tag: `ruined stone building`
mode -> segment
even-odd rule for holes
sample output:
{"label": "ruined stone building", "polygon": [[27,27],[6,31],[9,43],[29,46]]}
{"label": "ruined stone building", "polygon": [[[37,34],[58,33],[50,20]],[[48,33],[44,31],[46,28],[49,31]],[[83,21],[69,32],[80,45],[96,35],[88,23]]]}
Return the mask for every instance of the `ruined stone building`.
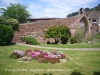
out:
{"label": "ruined stone building", "polygon": [[[46,37],[45,39],[44,36],[44,32],[47,31],[50,26],[59,25],[64,25],[68,27],[70,29],[71,37],[74,37],[75,35],[76,30],[78,25],[81,24],[84,26],[84,36],[89,35],[89,34],[98,32],[98,23],[94,21],[96,20],[94,19],[91,18],[93,17],[87,17],[85,10],[82,8],[79,10],[79,14],[76,16],[71,17],[67,18],[41,18],[29,19],[29,22],[27,23],[20,24],[21,31],[19,32],[15,32],[13,40],[15,42],[19,42],[21,37],[26,36],[31,36],[35,37],[38,41],[42,43],[46,43],[47,41]],[[92,21],[90,20],[92,19]]]}
{"label": "ruined stone building", "polygon": [[[93,27],[92,28],[94,28],[93,31],[95,31],[96,30],[96,31],[100,31],[100,10],[97,11],[96,10],[93,10],[93,11],[88,11],[88,12],[86,12],[86,16],[89,18],[90,21],[92,22],[92,25]],[[98,28],[96,28],[97,26]],[[99,28],[98,25],[99,25]],[[97,29],[97,30],[96,29]],[[96,33],[96,32],[95,32]]]}

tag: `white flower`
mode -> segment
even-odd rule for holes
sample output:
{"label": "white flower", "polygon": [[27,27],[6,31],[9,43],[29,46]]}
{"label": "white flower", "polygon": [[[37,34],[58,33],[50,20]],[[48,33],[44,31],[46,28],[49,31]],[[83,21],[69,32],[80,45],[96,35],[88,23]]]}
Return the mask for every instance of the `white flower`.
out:
{"label": "white flower", "polygon": [[59,55],[57,55],[58,58],[62,58],[61,57],[60,53]]}
{"label": "white flower", "polygon": [[17,54],[21,57],[24,56],[24,52],[23,52],[19,50],[14,50],[13,52]]}

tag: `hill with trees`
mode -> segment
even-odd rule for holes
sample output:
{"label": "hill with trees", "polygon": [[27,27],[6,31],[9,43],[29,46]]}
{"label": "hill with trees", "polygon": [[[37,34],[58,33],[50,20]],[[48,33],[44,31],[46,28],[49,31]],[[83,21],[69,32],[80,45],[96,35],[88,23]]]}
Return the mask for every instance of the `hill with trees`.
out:
{"label": "hill with trees", "polygon": [[[89,7],[85,8],[86,12],[98,11],[96,12],[100,11],[100,4],[98,4],[98,5],[92,8],[87,8]],[[66,16],[69,17],[70,17],[78,15],[78,12],[73,12],[71,13],[70,13]]]}

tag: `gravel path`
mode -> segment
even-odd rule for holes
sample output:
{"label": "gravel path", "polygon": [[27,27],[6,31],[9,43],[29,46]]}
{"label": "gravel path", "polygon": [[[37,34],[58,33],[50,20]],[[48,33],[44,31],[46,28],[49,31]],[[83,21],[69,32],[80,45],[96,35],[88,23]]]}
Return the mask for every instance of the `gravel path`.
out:
{"label": "gravel path", "polygon": [[39,46],[35,45],[31,45],[20,43],[15,43],[18,45],[31,47],[37,48],[50,49],[63,50],[100,50],[100,48],[63,48],[51,47]]}

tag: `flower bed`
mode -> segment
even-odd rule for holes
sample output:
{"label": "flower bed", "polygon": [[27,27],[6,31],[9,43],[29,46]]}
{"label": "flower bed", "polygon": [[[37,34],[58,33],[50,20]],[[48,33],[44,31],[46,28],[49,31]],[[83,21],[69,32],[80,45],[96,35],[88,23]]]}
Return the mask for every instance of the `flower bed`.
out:
{"label": "flower bed", "polygon": [[10,56],[12,58],[19,59],[23,61],[30,61],[34,59],[38,61],[38,62],[49,63],[53,64],[56,63],[60,63],[60,59],[65,59],[66,57],[63,53],[62,51],[54,51],[52,52],[48,51],[44,51],[36,49],[33,51],[31,49],[27,49],[25,52],[18,50],[14,50]]}

